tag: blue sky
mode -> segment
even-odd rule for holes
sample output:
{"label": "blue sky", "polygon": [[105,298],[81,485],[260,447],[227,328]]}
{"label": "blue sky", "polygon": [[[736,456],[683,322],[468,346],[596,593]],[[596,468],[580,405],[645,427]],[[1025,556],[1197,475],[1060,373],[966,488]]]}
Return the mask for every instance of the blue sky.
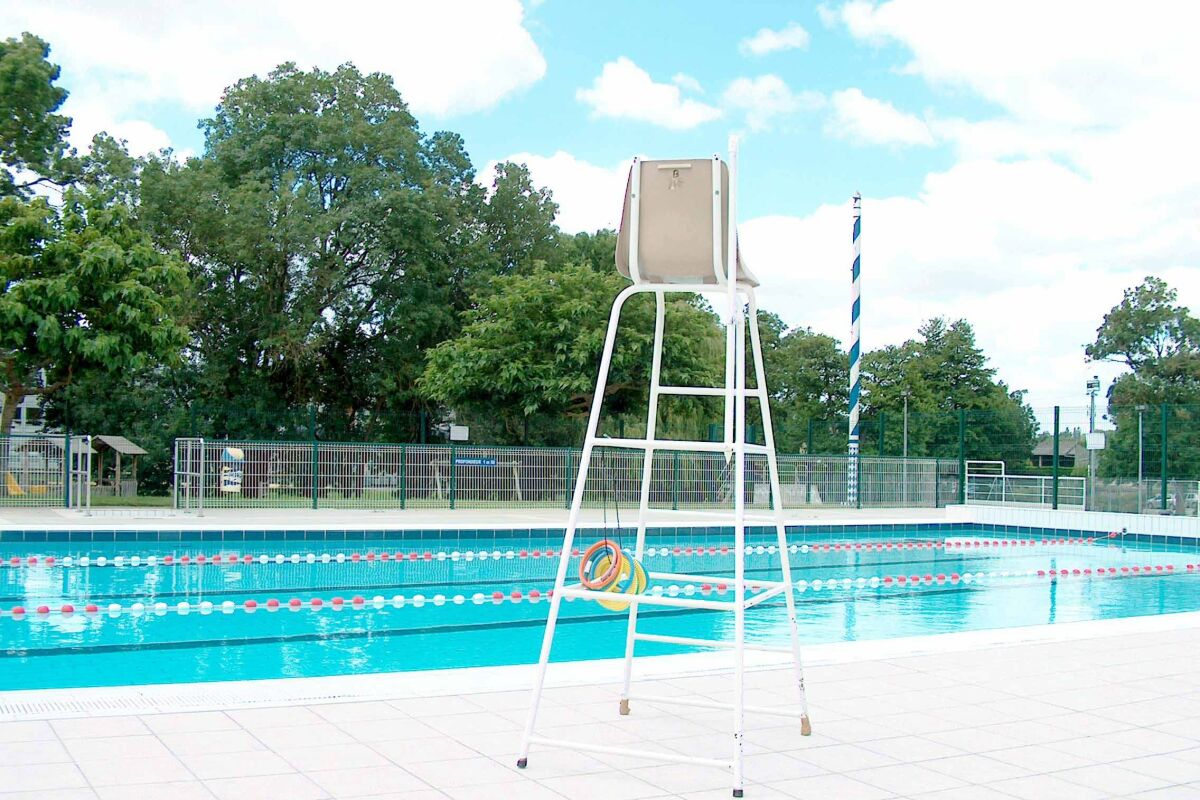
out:
{"label": "blue sky", "polygon": [[1082,408],[1087,377],[1114,378],[1119,367],[1085,363],[1083,347],[1124,290],[1152,274],[1165,278],[1194,309],[1200,305],[1200,155],[1193,141],[1200,104],[1200,56],[1191,39],[1200,7],[1163,0],[1122,7],[1073,0],[946,3],[929,0],[831,0],[825,3],[607,2],[456,0],[331,5],[314,0],[145,4],[135,0],[12,0],[0,8],[0,27],[8,36],[29,29],[49,38],[64,76],[78,144],[103,129],[125,138],[136,153],[170,146],[183,155],[203,148],[196,121],[210,113],[224,85],[287,60],[328,69],[345,60],[392,75],[426,131],[449,128],[462,134],[484,182],[494,161],[517,158],[556,195],[566,230],[592,229],[615,222],[628,159],[634,155],[680,157],[723,151],[728,133],[741,133],[740,221],[744,252],[763,281],[760,302],[790,322],[846,339],[849,301],[849,196],[863,192],[863,341],[865,349],[902,342],[932,315],[969,319],[999,375],[1044,413],[1054,404]]}

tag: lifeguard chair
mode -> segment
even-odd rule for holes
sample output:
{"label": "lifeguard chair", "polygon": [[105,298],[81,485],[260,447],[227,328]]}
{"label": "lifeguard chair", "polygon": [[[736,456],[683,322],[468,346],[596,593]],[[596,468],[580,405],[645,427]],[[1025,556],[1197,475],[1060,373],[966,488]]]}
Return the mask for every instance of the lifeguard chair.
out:
{"label": "lifeguard chair", "polygon": [[[749,712],[797,717],[804,736],[810,732],[782,498],[757,317],[755,290],[758,282],[741,261],[736,235],[736,139],[731,137],[729,165],[720,159],[634,160],[628,181],[616,252],[616,268],[633,282],[616,297],[611,311],[586,436],[563,543],[528,716],[517,766],[526,768],[532,744],[719,767],[732,770],[733,797],[743,797],[744,713]],[[731,520],[734,533],[734,577],[648,572],[649,581],[687,581],[729,585],[732,597],[726,599],[646,593],[620,596],[629,603],[623,681],[618,708],[620,715],[630,714],[632,701],[730,710],[732,735],[730,758],[718,759],[536,735],[536,719],[562,599],[612,602],[613,592],[588,589],[580,582],[566,582],[587,479],[596,448],[628,449],[644,452],[634,561],[640,565],[644,552],[653,457],[656,450],[724,453],[733,481]],[[631,295],[654,293],[656,313],[645,438],[610,438],[597,435],[621,309]],[[725,381],[722,387],[665,386],[660,383],[666,292],[721,292],[725,330]],[[636,642],[654,642],[722,649],[732,651],[733,703],[723,704],[699,698],[653,696],[631,693],[632,665]],[[721,442],[656,439],[659,398],[664,395],[724,398],[724,436]],[[744,705],[744,654],[747,649],[790,653],[799,697],[798,711]],[[639,632],[638,607],[642,604],[730,612],[734,617],[733,641],[699,639]],[[746,522],[763,520],[775,524],[781,575],[778,580],[754,579],[759,592],[751,596],[744,572]],[[785,600],[791,639],[789,647],[745,642],[745,612],[782,594]],[[746,511],[746,460],[752,454],[767,458],[771,499],[771,513],[751,520]],[[746,399],[759,402],[766,444],[747,443]],[[746,339],[748,321],[755,385],[747,386]]]}

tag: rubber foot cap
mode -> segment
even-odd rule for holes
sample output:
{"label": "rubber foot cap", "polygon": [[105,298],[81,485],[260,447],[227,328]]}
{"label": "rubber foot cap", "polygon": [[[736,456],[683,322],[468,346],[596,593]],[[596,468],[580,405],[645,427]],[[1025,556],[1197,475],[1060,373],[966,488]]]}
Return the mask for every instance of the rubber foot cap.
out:
{"label": "rubber foot cap", "polygon": [[630,706],[629,701],[626,697],[620,700],[619,710],[619,714],[623,716],[629,715],[630,711]]}
{"label": "rubber foot cap", "polygon": [[526,758],[519,758],[516,763],[518,768],[523,769],[527,767],[528,759]]}
{"label": "rubber foot cap", "polygon": [[807,716],[801,717],[801,736],[810,736],[812,732],[810,720]]}
{"label": "rubber foot cap", "polygon": [[744,789],[733,789],[733,798],[742,798],[744,795]]}

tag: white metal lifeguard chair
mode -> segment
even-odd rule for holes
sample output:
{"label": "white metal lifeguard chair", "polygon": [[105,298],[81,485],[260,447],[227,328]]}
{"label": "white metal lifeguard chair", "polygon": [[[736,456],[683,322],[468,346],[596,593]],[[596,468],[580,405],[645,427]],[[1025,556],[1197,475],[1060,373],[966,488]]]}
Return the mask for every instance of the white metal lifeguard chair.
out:
{"label": "white metal lifeguard chair", "polygon": [[[805,736],[810,731],[780,483],[757,318],[756,280],[742,263],[735,236],[737,139],[731,137],[728,167],[721,159],[635,160],[628,180],[616,254],[617,269],[633,282],[617,296],[612,307],[582,455],[555,580],[530,709],[517,766],[526,768],[531,745],[635,756],[657,760],[714,766],[732,770],[733,797],[743,797],[744,711],[796,717]],[[644,453],[634,559],[640,562],[644,553],[653,455],[658,450],[725,453],[733,479],[731,516],[734,533],[734,578],[684,574],[649,572],[649,580],[724,583],[732,590],[730,600],[654,594],[619,595],[629,602],[623,685],[618,713],[629,714],[631,701],[731,710],[732,747],[729,759],[717,759],[535,735],[536,719],[562,599],[613,601],[613,593],[586,589],[580,582],[567,584],[567,574],[593,452],[597,447],[639,450]],[[622,306],[633,294],[654,293],[656,308],[646,438],[599,438],[598,426]],[[666,292],[715,292],[727,298],[722,316],[726,331],[724,387],[662,386],[660,382]],[[726,704],[700,699],[643,695],[630,692],[633,655],[638,641],[680,644],[731,650],[733,657],[733,702]],[[773,510],[757,518],[775,524],[781,572],[780,580],[753,580],[761,592],[748,596],[749,581],[745,580],[746,462],[748,453],[766,456]],[[744,705],[744,651],[750,650],[778,651],[792,655],[799,698],[799,712]],[[662,394],[724,398],[724,438],[719,442],[656,439],[658,404]],[[638,632],[638,607],[643,604],[731,612],[734,616],[734,640],[709,640]],[[782,594],[790,623],[790,648],[745,642],[745,611]],[[766,445],[747,443],[746,399],[759,401]],[[745,343],[748,312],[755,382],[748,388]]]}

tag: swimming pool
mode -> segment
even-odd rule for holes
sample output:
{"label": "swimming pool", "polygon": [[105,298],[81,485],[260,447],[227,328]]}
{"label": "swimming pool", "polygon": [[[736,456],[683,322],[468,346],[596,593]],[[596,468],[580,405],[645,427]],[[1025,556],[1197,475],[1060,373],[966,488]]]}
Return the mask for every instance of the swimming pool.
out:
{"label": "swimming pool", "polygon": [[[197,534],[195,541],[127,540],[46,542],[42,535],[0,545],[0,687],[22,689],[292,677],[531,663],[537,658],[562,531],[551,530],[427,532],[324,533],[317,539],[239,530],[238,536]],[[803,642],[823,643],[1200,610],[1200,558],[1195,540],[960,524],[907,526],[800,526],[789,528]],[[651,531],[646,564],[655,571],[733,575],[732,535],[728,528],[680,527]],[[623,653],[626,617],[580,601],[565,603],[553,657],[557,661],[615,657]],[[647,632],[702,638],[729,638],[732,616],[708,611],[647,607],[640,612]],[[747,613],[748,639],[784,642],[788,636],[782,598]],[[748,537],[747,578],[769,577],[779,564],[773,534],[758,528]],[[723,584],[678,583],[653,587],[664,593],[717,595],[728,590]],[[647,642],[638,654],[678,653],[687,649]],[[599,532],[583,530],[580,541],[590,542]]]}

